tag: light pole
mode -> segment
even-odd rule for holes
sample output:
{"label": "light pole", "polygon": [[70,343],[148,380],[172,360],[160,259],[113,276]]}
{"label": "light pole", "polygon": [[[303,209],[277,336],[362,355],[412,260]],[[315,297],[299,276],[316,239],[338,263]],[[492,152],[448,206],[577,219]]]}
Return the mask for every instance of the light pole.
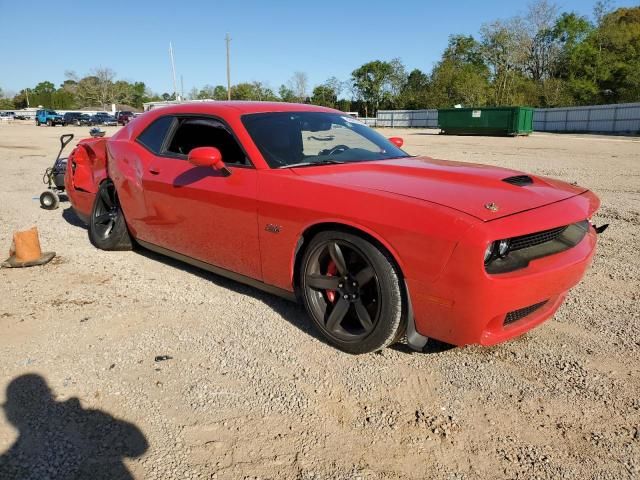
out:
{"label": "light pole", "polygon": [[231,38],[228,33],[227,33],[225,37],[226,45],[226,57],[227,79],[227,96],[228,100],[231,100],[231,93],[230,88],[231,90],[230,69],[230,44]]}

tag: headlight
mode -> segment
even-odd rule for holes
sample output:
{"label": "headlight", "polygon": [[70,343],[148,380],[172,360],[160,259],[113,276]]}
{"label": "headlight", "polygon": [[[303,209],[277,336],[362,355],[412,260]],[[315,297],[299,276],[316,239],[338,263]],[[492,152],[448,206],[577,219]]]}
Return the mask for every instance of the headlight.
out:
{"label": "headlight", "polygon": [[484,263],[487,264],[496,257],[503,258],[507,256],[509,252],[510,242],[508,239],[503,239],[492,242],[487,246],[484,255]]}
{"label": "headlight", "polygon": [[500,257],[504,257],[508,254],[509,250],[509,240],[500,240],[498,243],[498,254]]}
{"label": "headlight", "polygon": [[486,248],[484,256],[484,262],[485,264],[489,262],[493,255],[495,246],[495,242],[490,242]]}

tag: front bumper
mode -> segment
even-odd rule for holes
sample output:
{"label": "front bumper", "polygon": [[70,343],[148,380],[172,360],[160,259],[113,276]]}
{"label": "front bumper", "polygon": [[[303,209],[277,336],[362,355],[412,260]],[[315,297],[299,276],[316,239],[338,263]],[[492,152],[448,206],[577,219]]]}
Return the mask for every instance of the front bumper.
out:
{"label": "front bumper", "polygon": [[[418,279],[407,279],[415,317],[416,330],[423,335],[456,345],[478,344],[493,345],[518,336],[540,324],[552,316],[562,303],[568,291],[581,280],[595,253],[596,233],[593,226],[579,244],[568,250],[531,261],[528,267],[508,273],[490,275],[484,270],[483,253],[488,242],[501,238],[508,238],[577,222],[591,217],[599,205],[598,199],[590,191],[581,195],[547,206],[478,225],[472,228],[458,244],[439,277],[432,283],[422,282]],[[517,320],[505,323],[508,313]],[[518,312],[528,314],[520,316]]]}

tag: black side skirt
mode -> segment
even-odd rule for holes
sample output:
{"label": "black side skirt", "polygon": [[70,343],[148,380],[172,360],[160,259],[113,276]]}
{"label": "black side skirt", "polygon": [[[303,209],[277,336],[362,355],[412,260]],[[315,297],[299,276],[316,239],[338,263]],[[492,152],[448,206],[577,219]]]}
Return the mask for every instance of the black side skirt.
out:
{"label": "black side skirt", "polygon": [[297,302],[296,296],[293,292],[270,285],[250,277],[227,270],[216,266],[173,251],[138,239],[135,241],[145,248],[160,254],[168,256],[191,265],[238,282],[248,285],[261,290],[281,297],[290,301]]}

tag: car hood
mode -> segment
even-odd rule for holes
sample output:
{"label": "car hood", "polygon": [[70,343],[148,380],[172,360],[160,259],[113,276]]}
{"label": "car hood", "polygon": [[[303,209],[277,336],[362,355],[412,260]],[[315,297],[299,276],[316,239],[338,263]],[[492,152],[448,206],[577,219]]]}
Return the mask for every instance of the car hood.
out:
{"label": "car hood", "polygon": [[526,174],[514,170],[478,164],[431,159],[427,157],[411,157],[399,159],[297,168],[292,169],[295,173],[312,181],[341,186],[350,186],[400,195],[439,204],[471,215],[483,221],[488,221],[557,202],[585,192],[586,189],[548,178],[529,175],[533,183],[520,186],[503,181],[503,179]]}

